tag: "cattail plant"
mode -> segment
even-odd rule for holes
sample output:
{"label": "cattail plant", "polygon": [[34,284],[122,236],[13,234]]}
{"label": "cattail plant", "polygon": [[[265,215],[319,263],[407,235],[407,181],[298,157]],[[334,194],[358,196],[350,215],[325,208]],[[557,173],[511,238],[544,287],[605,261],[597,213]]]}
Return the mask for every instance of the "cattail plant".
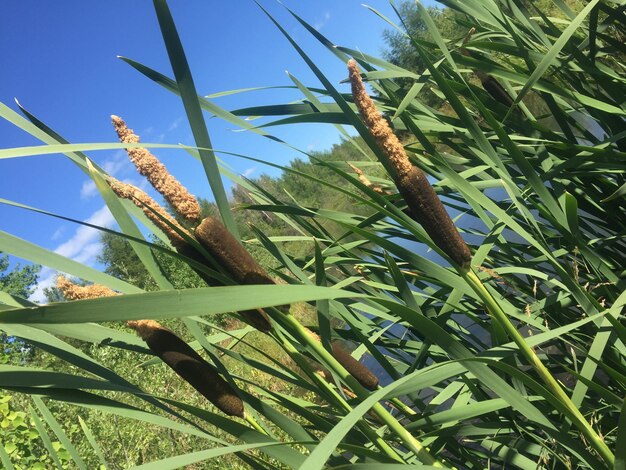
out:
{"label": "cattail plant", "polygon": [[[173,370],[219,409],[228,415],[233,416],[244,417],[244,407],[243,403],[230,384],[219,375],[216,369],[205,360],[183,340],[170,330],[164,327],[154,320],[137,320],[125,322],[127,326],[135,330],[138,334],[147,344],[151,351]],[[114,296],[119,294],[105,286],[97,284],[79,286],[62,276],[58,276],[57,281],[57,287],[67,300],[82,300]]]}
{"label": "cattail plant", "polygon": [[389,171],[408,207],[412,218],[419,222],[438,247],[460,266],[464,268],[470,267],[471,253],[427,178],[426,174],[420,169],[411,164],[404,148],[383,117],[366,91],[356,61],[350,59],[348,66],[353,98],[362,118],[375,140],[385,159],[382,163]]}
{"label": "cattail plant", "polygon": [[186,231],[168,212],[146,193],[138,188],[130,184],[123,183],[110,176],[107,181],[112,190],[118,197],[130,200],[143,211],[146,216],[158,227],[162,230],[175,248],[183,248],[187,246],[187,242],[183,238],[173,227],[175,227],[181,232],[186,233]]}
{"label": "cattail plant", "polygon": [[357,176],[360,182],[374,191],[380,194],[389,194],[381,185],[372,183],[367,177],[361,169],[352,164],[348,162],[348,164]]}
{"label": "cattail plant", "polygon": [[[331,354],[361,385],[369,390],[374,390],[378,387],[379,381],[378,377],[372,373],[370,369],[352,356],[338,341],[331,344]],[[307,327],[305,330],[308,336],[321,343],[321,338]],[[327,369],[322,368],[318,369],[326,380],[331,381],[332,377]]]}
{"label": "cattail plant", "polygon": [[[201,220],[201,209],[196,199],[167,169],[148,149],[141,147],[133,147],[126,149],[130,159],[140,173],[147,178],[152,185],[171,205],[173,209],[187,221],[195,225]],[[122,118],[112,115],[111,119],[115,130],[122,143],[140,143],[140,138],[126,124]]]}
{"label": "cattail plant", "polygon": [[378,388],[379,381],[378,377],[372,373],[370,369],[352,356],[340,343],[335,342],[331,344],[333,357],[364,387],[370,390],[374,390]]}
{"label": "cattail plant", "polygon": [[82,286],[75,284],[63,276],[58,276],[56,282],[56,286],[67,300],[76,300],[91,299],[118,295],[118,293],[111,289],[105,286],[97,284],[94,284]]}
{"label": "cattail plant", "polygon": [[128,326],[134,329],[147,344],[150,349],[181,377],[224,413],[231,416],[244,417],[244,406],[242,401],[228,382],[221,377],[215,369],[184,341],[167,328],[152,320],[127,321]]}
{"label": "cattail plant", "polygon": [[[199,242],[226,271],[240,284],[274,284],[273,280],[247,251],[217,219],[209,217],[200,222],[201,209],[197,201],[181,183],[173,177],[161,162],[145,148],[129,148],[127,151],[131,160],[142,175],[146,176],[154,188],[169,202],[176,212],[193,225],[200,223],[196,228],[194,233]],[[199,262],[206,263],[204,257],[192,246],[183,239],[172,226],[185,233],[189,233],[158,204],[144,192],[135,187],[110,178],[109,183],[118,196],[133,200],[158,227],[162,229],[178,252]],[[239,312],[247,321],[262,332],[270,332],[271,326],[267,314],[261,309]],[[111,115],[112,121],[121,143],[138,143],[140,139],[119,116]],[[215,285],[216,281],[199,270],[195,271],[210,285]]]}
{"label": "cattail plant", "polygon": [[230,273],[234,280],[241,284],[274,284],[274,281],[242,245],[226,228],[217,218],[211,217],[206,217],[194,231],[195,237],[204,248]]}
{"label": "cattail plant", "polygon": [[[473,72],[479,79],[484,89],[491,95],[493,99],[506,106],[509,107],[513,106],[514,102],[512,98],[500,83],[500,82],[491,75],[485,73],[480,70],[475,69]],[[463,55],[469,57],[473,57],[472,53],[466,49],[465,45],[469,40],[476,30],[472,27],[469,31],[464,39],[460,50]]]}
{"label": "cattail plant", "polygon": [[[195,236],[198,241],[225,270],[240,284],[274,284],[273,280],[250,254],[219,220],[213,217],[206,217],[194,231]],[[270,331],[271,325],[266,313],[261,309],[240,312],[244,318],[259,330],[265,332]]]}

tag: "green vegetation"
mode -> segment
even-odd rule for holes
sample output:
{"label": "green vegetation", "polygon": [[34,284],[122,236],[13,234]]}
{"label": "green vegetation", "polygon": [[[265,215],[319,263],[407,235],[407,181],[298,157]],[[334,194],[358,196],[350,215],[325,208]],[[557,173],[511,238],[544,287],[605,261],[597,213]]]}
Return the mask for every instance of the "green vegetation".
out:
{"label": "green vegetation", "polygon": [[[623,468],[626,457],[625,381],[626,229],[626,122],[623,8],[616,2],[445,1],[446,11],[401,6],[399,33],[389,34],[389,62],[334,44],[300,18],[294,17],[344,63],[353,58],[375,92],[375,104],[402,138],[411,166],[382,126],[371,126],[346,86],[332,84],[280,25],[276,25],[314,71],[323,88],[313,90],[295,81],[304,96],[301,103],[227,111],[197,97],[166,1],[154,0],[158,19],[176,79],[167,83],[156,72],[128,59],[133,68],[182,96],[205,168],[217,165],[200,109],[272,139],[265,126],[252,128],[243,116],[287,116],[291,125],[312,121],[353,127],[359,135],[307,160],[294,160],[280,177],[247,180],[225,172],[236,184],[230,206],[220,179],[210,178],[217,205],[201,202],[203,216],[218,215],[276,281],[278,285],[240,285],[194,237],[193,224],[178,222],[188,230],[177,252],[164,234],[174,226],[114,195],[107,175],[73,147],[66,155],[91,175],[120,226],[120,232],[103,234],[105,273],[59,259],[37,246],[25,245],[21,255],[91,283],[104,284],[123,295],[36,307],[23,299],[32,283],[0,298],[0,331],[33,346],[37,356],[21,365],[0,365],[0,386],[9,394],[0,400],[3,465],[10,469],[22,455],[69,468],[128,468],[150,462],[145,468],[394,468],[398,465],[458,468]],[[146,318],[159,319],[213,364],[243,399],[246,417],[242,419],[220,413],[154,356],[121,322]],[[469,264],[442,245],[425,208],[415,207],[407,177],[420,172],[427,174],[472,253]],[[338,340],[380,378],[380,387],[362,386],[363,376],[333,350]],[[237,311],[264,308],[273,325],[267,334],[254,330]],[[33,135],[36,128],[4,106],[1,115]],[[35,119],[47,145],[65,141]],[[152,229],[154,238],[140,241],[136,221]],[[11,254],[11,237],[0,237],[0,249]]]}
{"label": "green vegetation", "polygon": [[9,271],[9,259],[8,255],[3,255],[0,250],[0,290],[5,293],[19,297],[26,298],[32,294],[37,282],[38,274],[40,270],[40,266],[29,265],[22,267],[19,264]]}

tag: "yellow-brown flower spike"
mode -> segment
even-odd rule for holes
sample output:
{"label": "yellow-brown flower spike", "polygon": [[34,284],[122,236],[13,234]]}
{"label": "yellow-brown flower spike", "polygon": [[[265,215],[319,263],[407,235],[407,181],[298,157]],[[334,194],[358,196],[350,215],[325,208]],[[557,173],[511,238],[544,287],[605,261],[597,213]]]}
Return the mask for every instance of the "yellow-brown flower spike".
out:
{"label": "yellow-brown flower spike", "polygon": [[66,300],[78,300],[91,299],[118,295],[118,293],[105,286],[97,284],[82,286],[73,283],[63,276],[59,276],[56,282],[56,286],[61,292]]}
{"label": "yellow-brown flower spike", "polygon": [[[150,152],[145,148],[139,147],[127,148],[127,153],[139,172],[147,178],[155,189],[169,202],[175,211],[188,221],[195,225],[201,220],[201,209],[197,201],[181,183],[171,175],[165,166]],[[128,128],[124,120],[112,114],[111,119],[116,132],[122,143],[139,143],[140,139],[132,130]]]}
{"label": "yellow-brown flower spike", "polygon": [[181,248],[187,245],[186,241],[170,226],[176,226],[182,233],[186,231],[168,212],[146,193],[135,186],[121,182],[110,176],[107,181],[111,188],[119,197],[130,200],[143,211],[146,216],[158,227],[163,231],[175,248]]}
{"label": "yellow-brown flower spike", "polygon": [[[257,284],[274,284],[273,280],[232,234],[226,228],[219,220],[213,217],[206,217],[195,230],[195,236],[198,241],[221,266],[229,273],[236,282],[246,285]],[[241,315],[251,324],[261,331],[266,332],[272,328],[266,313],[261,309],[241,311]]]}
{"label": "yellow-brown flower spike", "polygon": [[206,361],[184,341],[168,329],[151,320],[127,321],[128,326],[136,330],[139,335],[147,344],[149,348],[182,378],[192,386],[226,415],[244,417],[244,406],[242,401],[228,382],[221,377],[213,366]]}
{"label": "yellow-brown flower spike", "polygon": [[363,172],[363,171],[354,165],[348,162],[348,164],[351,168],[356,174],[361,183],[368,187],[374,191],[380,194],[387,194],[384,188],[380,185],[372,183]]}
{"label": "yellow-brown flower spike", "polygon": [[358,66],[354,60],[350,60],[348,64],[349,74],[354,101],[366,126],[370,131],[386,160],[382,162],[394,180],[399,192],[407,204],[411,217],[419,222],[438,247],[456,263],[463,268],[468,268],[471,258],[471,253],[463,240],[436,193],[430,184],[424,172],[411,164],[402,144],[377,109],[374,103],[367,93],[363,84]]}

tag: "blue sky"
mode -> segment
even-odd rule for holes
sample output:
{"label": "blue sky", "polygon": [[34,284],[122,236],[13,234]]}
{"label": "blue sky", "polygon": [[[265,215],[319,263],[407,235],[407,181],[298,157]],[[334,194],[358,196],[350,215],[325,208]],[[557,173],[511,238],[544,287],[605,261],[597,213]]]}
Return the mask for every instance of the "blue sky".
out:
{"label": "blue sky", "polygon": [[[114,142],[116,137],[110,123],[110,114],[122,116],[144,141],[194,145],[179,98],[149,80],[116,57],[124,55],[172,77],[172,73],[151,1],[129,1],[85,2],[81,1],[43,2],[14,0],[3,3],[0,21],[0,47],[3,67],[0,76],[0,101],[16,110],[15,97],[23,106],[71,142]],[[169,1],[200,95],[240,88],[291,84],[286,70],[309,86],[319,86],[317,80],[277,29],[252,1]],[[0,197],[99,225],[113,227],[113,221],[92,184],[64,155],[48,155],[0,160]],[[293,1],[283,2],[335,43],[379,56],[384,47],[382,35],[388,24],[354,0]],[[0,229],[87,264],[93,264],[100,249],[97,231],[0,204]],[[234,131],[234,126],[215,119],[207,120],[214,148],[245,154],[276,163],[286,163],[298,154],[252,133]],[[262,2],[337,86],[347,75],[344,65],[322,47],[277,2]],[[212,198],[201,165],[182,151],[157,149],[153,151],[195,195]],[[304,150],[324,150],[340,140],[333,126],[299,125],[271,129],[273,133]],[[228,109],[264,104],[286,103],[302,96],[286,90],[268,90],[216,99],[216,103]],[[116,177],[145,188],[145,182],[136,174],[124,151],[89,152],[89,156]],[[0,121],[0,141],[3,148],[41,144],[6,121]],[[226,160],[239,173],[252,177],[271,170],[244,160]],[[370,4],[391,18],[396,18],[388,2],[374,1]],[[40,279],[48,285],[56,273],[45,269]]]}

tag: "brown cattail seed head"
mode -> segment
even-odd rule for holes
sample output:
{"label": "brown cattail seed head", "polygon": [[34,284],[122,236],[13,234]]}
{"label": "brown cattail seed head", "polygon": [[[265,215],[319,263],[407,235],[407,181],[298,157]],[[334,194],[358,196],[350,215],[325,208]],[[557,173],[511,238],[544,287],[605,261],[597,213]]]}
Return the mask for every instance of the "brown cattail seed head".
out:
{"label": "brown cattail seed head", "polygon": [[347,351],[338,343],[332,343],[332,355],[362,386],[370,390],[374,390],[378,387],[379,380],[365,365],[353,358],[351,354]]}
{"label": "brown cattail seed head", "polygon": [[[201,209],[197,201],[181,183],[169,173],[165,166],[150,152],[147,149],[139,147],[127,148],[127,153],[139,172],[147,178],[155,189],[171,204],[175,211],[191,223],[196,224],[200,221],[201,213]],[[126,124],[120,117],[113,115],[111,117],[116,133],[122,143],[139,143],[140,139]]]}
{"label": "brown cattail seed head", "polygon": [[[225,227],[218,219],[211,217],[206,217],[195,230],[196,239],[227,272],[240,284],[274,284],[273,280],[240,243]],[[266,313],[261,309],[241,311],[241,315],[253,326],[261,331],[266,332],[272,328]]]}
{"label": "brown cattail seed head", "polygon": [[[373,390],[377,388],[379,381],[377,377],[363,364],[353,358],[351,354],[342,347],[339,343],[336,342],[331,345],[332,349],[331,352],[333,356],[354,378],[358,380],[361,385],[370,390]],[[329,371],[320,366],[321,375],[329,382],[333,379]],[[315,340],[321,342],[320,336],[307,328],[305,328],[305,333]]]}
{"label": "brown cattail seed head", "polygon": [[348,65],[350,79],[354,101],[364,122],[370,131],[380,149],[387,160],[382,162],[389,171],[408,207],[412,218],[419,222],[438,247],[460,266],[465,268],[470,264],[471,254],[423,171],[411,164],[401,143],[377,109],[374,103],[367,93],[363,84],[358,66],[354,60],[349,60]]}
{"label": "brown cattail seed head", "polygon": [[[494,77],[479,70],[474,70],[475,75],[479,78],[484,89],[491,95],[493,99],[508,107],[512,106],[514,102],[512,98],[500,83]],[[472,53],[464,47],[474,33],[476,28],[471,28],[463,42],[463,46],[460,50],[463,55],[468,57],[472,57]]]}
{"label": "brown cattail seed head", "polygon": [[179,248],[183,247],[187,245],[186,241],[172,228],[172,225],[176,227],[182,232],[186,231],[169,213],[145,192],[134,186],[129,184],[123,183],[112,177],[108,177],[108,183],[111,188],[119,197],[131,200],[137,207],[141,208],[145,215],[158,227],[164,232],[174,247]]}
{"label": "brown cattail seed head", "polygon": [[234,280],[241,284],[274,284],[273,280],[241,244],[226,228],[217,218],[211,217],[206,217],[195,230],[196,237],[202,246],[230,273]]}
{"label": "brown cattail seed head", "polygon": [[413,166],[411,171],[398,180],[397,185],[400,193],[407,204],[412,218],[419,222],[436,244],[440,248],[458,264],[463,267],[470,266],[471,254],[467,246],[455,226],[423,171]]}
{"label": "brown cattail seed head", "polygon": [[206,361],[184,341],[169,330],[152,320],[141,320],[137,321],[129,321],[127,325],[136,330],[139,335],[147,344],[149,348],[180,376],[218,408],[229,416],[244,417],[244,404],[229,383],[220,376],[213,366]]}
{"label": "brown cattail seed head", "polygon": [[500,83],[499,81],[492,76],[483,73],[478,71],[475,71],[477,75],[480,79],[483,87],[492,97],[495,100],[507,107],[513,106],[514,102],[512,98]]}
{"label": "brown cattail seed head", "polygon": [[80,286],[70,281],[66,278],[62,276],[58,276],[56,283],[56,286],[62,293],[66,300],[79,300],[90,299],[113,296],[118,295],[118,293],[103,285],[95,284],[84,286]]}

